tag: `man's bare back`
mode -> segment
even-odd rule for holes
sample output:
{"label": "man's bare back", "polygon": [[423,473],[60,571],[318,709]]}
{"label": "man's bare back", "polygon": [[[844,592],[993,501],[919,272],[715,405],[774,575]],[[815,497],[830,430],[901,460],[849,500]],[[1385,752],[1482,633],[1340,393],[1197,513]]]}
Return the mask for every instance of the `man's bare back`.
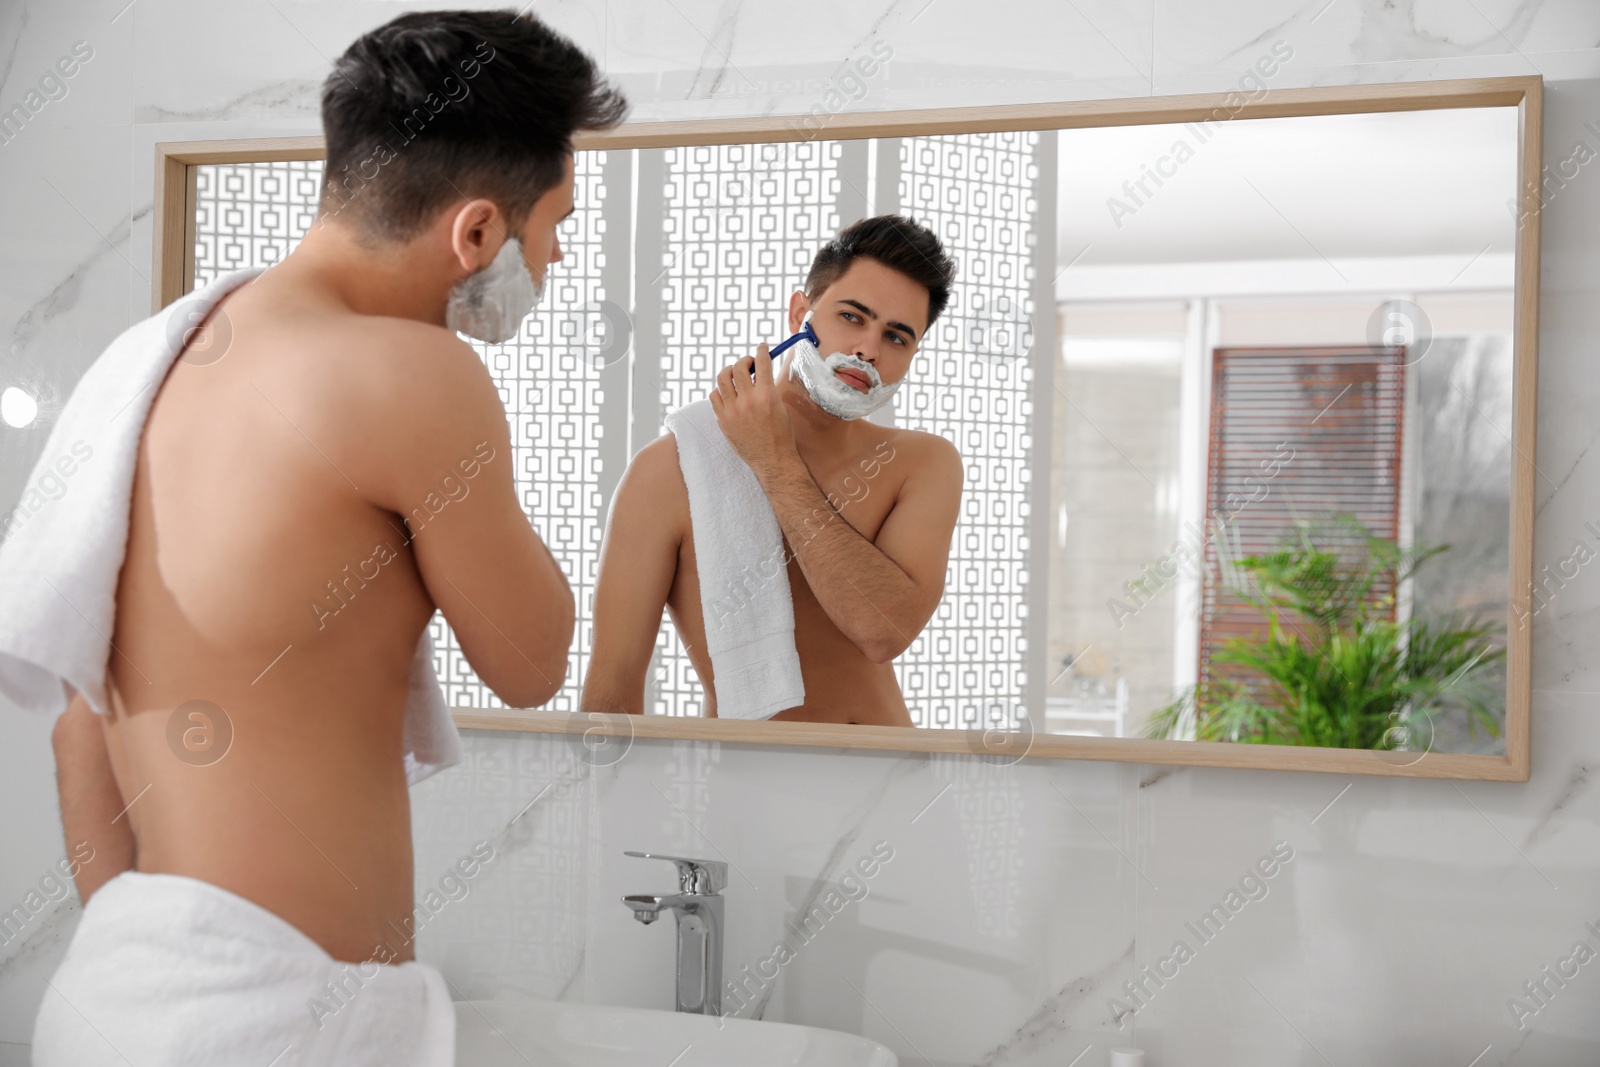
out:
{"label": "man's bare back", "polygon": [[[432,610],[400,521],[364,497],[361,485],[378,460],[353,430],[376,382],[380,354],[349,317],[308,306],[269,274],[227,298],[219,310],[235,336],[229,352],[212,366],[177,362],[154,402],[141,443],[126,556],[119,583],[111,678],[122,704],[109,726],[110,752],[123,796],[148,791],[130,810],[141,871],[186,874],[227,888],[281,915],[341,959],[364,960],[411,912],[410,824],[400,737],[409,661]],[[187,764],[168,748],[168,721],[180,706],[197,699],[214,703],[226,720],[185,726],[233,733],[231,748],[215,763]],[[339,585],[380,547],[393,556],[371,580]],[[335,615],[319,620],[309,605],[332,602],[327,581],[349,598]],[[411,324],[387,326],[402,352]],[[329,811],[363,817],[329,819]]]}
{"label": "man's bare back", "polygon": [[[444,609],[476,671],[503,699],[523,707],[545,702],[562,683],[572,627],[571,590],[516,502],[508,428],[498,393],[476,352],[441,326],[353,307],[370,298],[339,284],[340,252],[324,255],[310,236],[299,254],[225,297],[195,342],[227,347],[224,355],[179,359],[161,387],[145,425],[135,476],[128,547],[120,579],[109,678],[116,695],[105,729],[112,766],[134,830],[138,870],[188,875],[231,891],[288,920],[340,960],[398,962],[411,958],[412,858],[402,734],[410,668],[422,630],[438,606]],[[183,730],[232,731],[227,751],[193,752],[179,740]]]}

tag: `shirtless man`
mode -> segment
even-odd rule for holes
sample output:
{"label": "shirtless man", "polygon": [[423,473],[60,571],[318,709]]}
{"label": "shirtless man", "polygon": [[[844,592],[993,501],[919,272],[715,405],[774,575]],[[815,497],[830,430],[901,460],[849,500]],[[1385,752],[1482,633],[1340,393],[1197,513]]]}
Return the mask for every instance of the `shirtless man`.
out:
{"label": "shirtless man", "polygon": [[[760,481],[783,532],[805,702],[772,717],[781,720],[912,726],[892,665],[926,625],[940,601],[962,487],[962,465],[956,448],[941,436],[832,415],[818,404],[800,379],[789,376],[796,350],[789,349],[775,375],[766,345],[720,372],[710,398],[723,434]],[[607,525],[594,604],[594,648],[583,690],[584,711],[642,713],[648,666],[665,605],[706,691],[707,715],[716,715],[714,677],[706,640],[688,498],[674,435],[668,432],[638,451],[618,487]],[[880,216],[848,226],[817,254],[803,290],[789,299],[788,328],[797,332],[809,311],[820,354],[851,353],[872,366],[887,388],[905,378],[924,335],[946,305],[954,269],[934,233],[902,217]],[[833,372],[854,390],[868,392],[868,374],[844,367]]]}
{"label": "shirtless man", "polygon": [[[575,207],[571,134],[620,122],[626,105],[582,52],[532,17],[490,11],[407,14],[359,39],[337,62],[322,91],[328,175],[317,225],[282,263],[229,293],[189,344],[226,350],[175,362],[153,402],[140,443],[109,671],[112,711],[102,719],[77,695],[54,731],[65,834],[97,850],[79,876],[86,903],[121,869],[185,876],[222,888],[287,921],[338,961],[400,963],[412,959],[413,855],[402,727],[411,662],[425,625],[442,608],[475,672],[511,706],[542,705],[563,685],[574,622],[574,598],[560,567],[529,523],[516,495],[506,410],[483,360],[455,332],[508,340],[561,252],[556,229]],[[168,740],[173,710],[199,697],[221,710],[196,728],[232,727],[231,747],[218,762],[185,762]],[[460,298],[527,293],[497,338]]]}

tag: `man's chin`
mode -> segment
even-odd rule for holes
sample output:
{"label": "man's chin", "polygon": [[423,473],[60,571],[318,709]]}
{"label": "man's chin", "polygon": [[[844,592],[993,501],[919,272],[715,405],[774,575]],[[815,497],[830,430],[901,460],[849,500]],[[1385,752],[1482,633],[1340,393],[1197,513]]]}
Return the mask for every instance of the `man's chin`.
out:
{"label": "man's chin", "polygon": [[785,401],[806,411],[816,413],[836,421],[843,422],[850,421],[828,410],[809,394],[808,390],[800,388]]}

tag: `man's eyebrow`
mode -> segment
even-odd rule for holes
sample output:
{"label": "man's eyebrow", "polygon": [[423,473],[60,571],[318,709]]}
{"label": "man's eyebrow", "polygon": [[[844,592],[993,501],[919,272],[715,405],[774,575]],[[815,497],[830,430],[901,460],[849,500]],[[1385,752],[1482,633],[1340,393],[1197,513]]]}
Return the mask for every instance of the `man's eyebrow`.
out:
{"label": "man's eyebrow", "polygon": [[[839,302],[855,308],[874,321],[879,317],[870,308],[858,301],[847,298],[841,298]],[[915,341],[917,337],[916,331],[907,324],[892,320],[886,323],[889,328],[899,330],[905,333],[911,340]]]}
{"label": "man's eyebrow", "polygon": [[572,216],[576,212],[577,206],[574,202],[574,204],[567,213],[565,213],[559,221],[564,221]]}

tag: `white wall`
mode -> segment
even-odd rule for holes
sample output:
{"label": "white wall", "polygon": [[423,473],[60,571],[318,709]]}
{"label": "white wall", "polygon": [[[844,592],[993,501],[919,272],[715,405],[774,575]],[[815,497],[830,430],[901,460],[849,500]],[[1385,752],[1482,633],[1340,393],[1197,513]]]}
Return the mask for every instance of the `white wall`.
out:
{"label": "white wall", "polygon": [[[418,885],[428,885],[477,838],[497,838],[503,855],[426,932],[423,949],[464,996],[519,992],[572,999],[671,1007],[671,924],[638,927],[616,897],[672,884],[667,868],[620,856],[627,847],[685,851],[731,859],[729,970],[765,956],[795,907],[880,839],[896,852],[861,903],[850,905],[784,969],[765,1015],[859,1031],[892,1045],[908,1064],[1102,1064],[1109,1044],[1145,1045],[1152,1067],[1322,1064],[1562,1064],[1600,1061],[1600,963],[1583,968],[1520,1033],[1505,1004],[1542,966],[1556,964],[1600,917],[1598,792],[1600,579],[1584,571],[1534,623],[1533,778],[1523,786],[1044,762],[1001,768],[971,760],[638,741],[618,764],[592,768],[565,739],[473,735],[466,763],[416,790]],[[618,73],[641,118],[801,112],[820,100],[846,58],[881,37],[895,56],[853,107],[890,108],[1180,93],[1232,88],[1268,41],[1284,38],[1296,53],[1272,81],[1279,86],[1543,73],[1549,80],[1546,156],[1565,159],[1579,140],[1600,149],[1600,10],[1586,0],[1519,5],[1481,0],[1186,3],[1179,0],[996,4],[989,0],[785,4],[541,2],[537,6]],[[153,142],[317,132],[316,91],[333,54],[402,7],[366,2],[148,0],[12,1],[0,7],[0,107],[10,107],[78,39],[96,55],[0,154],[0,386],[21,379],[61,398],[114,334],[148,312]],[[1586,165],[1545,211],[1536,567],[1566,558],[1600,512],[1600,456],[1591,457],[1600,387],[1592,346],[1600,326],[1600,178]],[[0,907],[20,899],[61,853],[46,728],[0,708]],[[1296,857],[1118,1033],[1105,999],[1187,931],[1278,840]],[[0,951],[0,1064],[25,1062],[33,1012],[76,915],[64,905],[22,951]],[[0,503],[16,500],[44,433],[0,433]]]}

